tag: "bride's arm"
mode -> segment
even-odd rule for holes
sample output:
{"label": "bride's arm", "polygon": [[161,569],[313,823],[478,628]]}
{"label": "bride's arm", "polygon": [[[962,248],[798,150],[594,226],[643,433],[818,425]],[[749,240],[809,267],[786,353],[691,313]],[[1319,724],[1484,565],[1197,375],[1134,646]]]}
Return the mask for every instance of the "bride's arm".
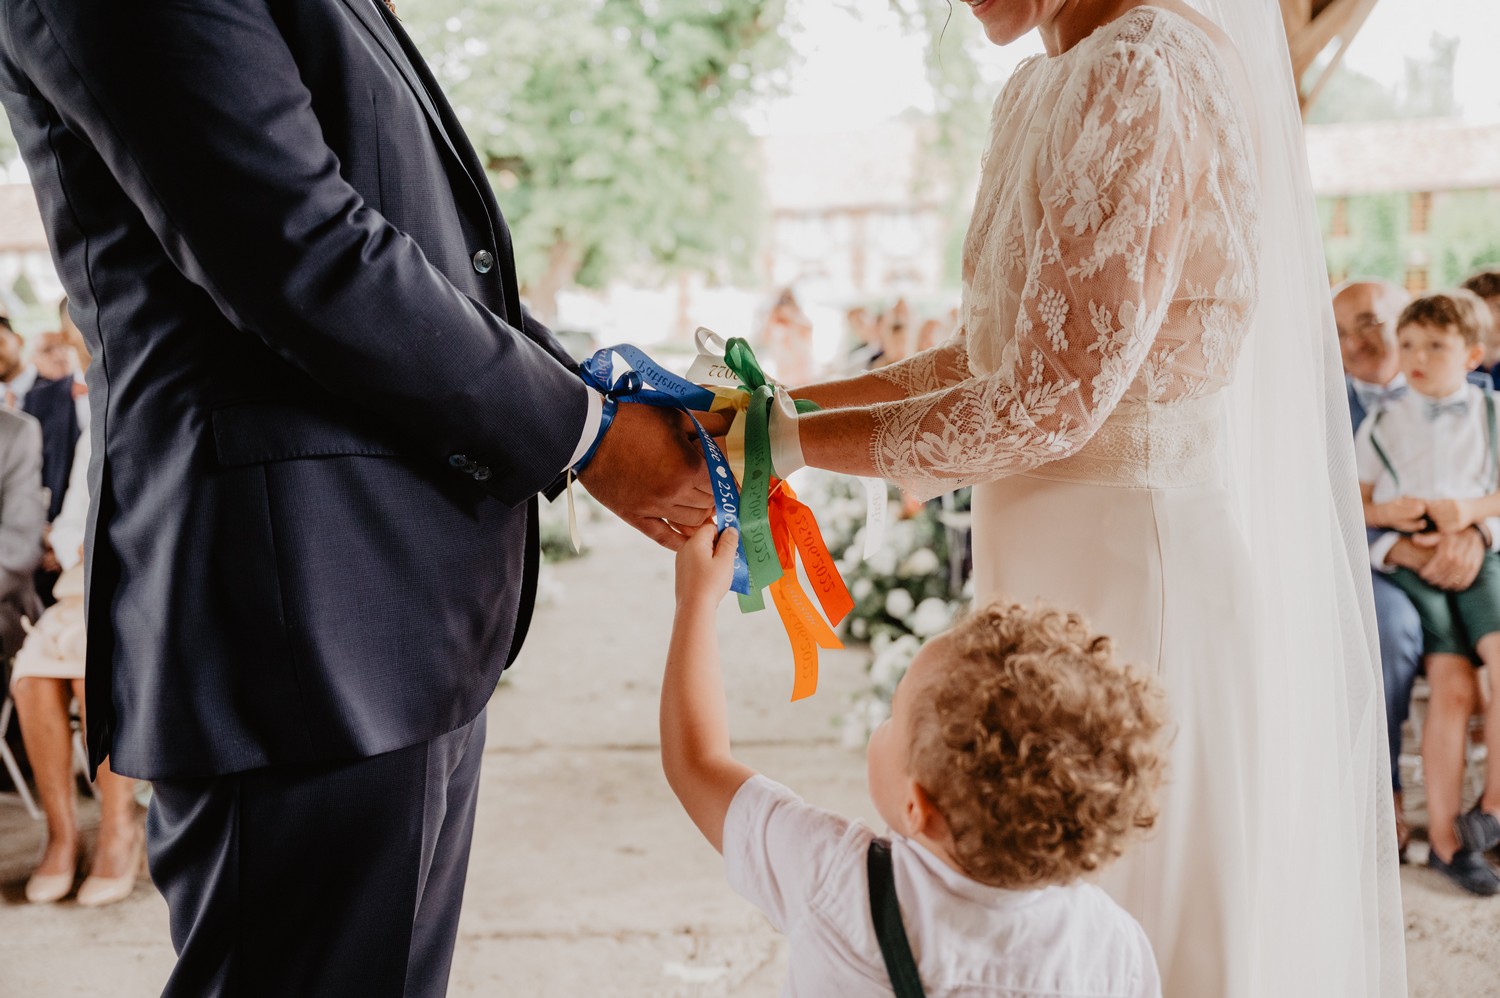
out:
{"label": "bride's arm", "polygon": [[793,398],[814,400],[822,409],[836,409],[894,401],[942,389],[969,377],[967,339],[961,329],[946,342],[893,364],[854,376],[832,380],[791,390]]}
{"label": "bride's arm", "polygon": [[843,473],[888,477],[918,496],[932,496],[965,484],[1021,472],[1078,452],[1111,413],[1149,355],[1182,274],[1193,179],[1201,173],[1202,143],[1214,140],[1190,129],[1169,71],[1152,52],[1127,48],[1097,70],[1091,99],[1057,157],[1059,168],[1040,189],[1042,216],[1018,313],[1018,330],[994,375],[961,381],[942,389],[859,408],[837,408],[798,419],[803,457],[809,465]]}

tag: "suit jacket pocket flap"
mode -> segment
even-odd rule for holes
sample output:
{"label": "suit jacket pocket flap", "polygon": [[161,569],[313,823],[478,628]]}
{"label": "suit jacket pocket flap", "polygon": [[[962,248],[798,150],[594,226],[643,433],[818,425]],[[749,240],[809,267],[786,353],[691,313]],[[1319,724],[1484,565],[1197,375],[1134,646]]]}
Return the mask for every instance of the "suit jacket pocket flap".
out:
{"label": "suit jacket pocket flap", "polygon": [[211,420],[219,463],[228,467],[284,460],[333,456],[399,456],[403,453],[389,440],[374,431],[344,420],[332,414],[282,403],[249,402],[212,411]]}

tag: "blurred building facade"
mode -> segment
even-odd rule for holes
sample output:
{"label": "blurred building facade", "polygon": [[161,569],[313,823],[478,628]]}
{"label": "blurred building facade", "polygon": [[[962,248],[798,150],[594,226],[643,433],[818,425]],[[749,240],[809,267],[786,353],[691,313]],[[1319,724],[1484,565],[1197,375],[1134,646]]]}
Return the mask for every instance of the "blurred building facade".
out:
{"label": "blurred building facade", "polygon": [[1477,267],[1500,263],[1500,125],[1475,125],[1443,119],[1409,119],[1369,123],[1313,125],[1307,128],[1308,158],[1320,213],[1331,280],[1369,274],[1399,281],[1414,293],[1455,283]]}

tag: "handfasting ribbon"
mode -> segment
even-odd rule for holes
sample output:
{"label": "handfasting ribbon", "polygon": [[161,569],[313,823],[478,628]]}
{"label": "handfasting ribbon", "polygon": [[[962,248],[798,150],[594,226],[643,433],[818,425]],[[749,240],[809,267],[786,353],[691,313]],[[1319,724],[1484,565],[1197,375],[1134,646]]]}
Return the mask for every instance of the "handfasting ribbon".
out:
{"label": "handfasting ribbon", "polygon": [[[748,344],[743,340],[727,340],[705,327],[699,327],[695,333],[696,357],[687,374],[687,380],[705,387],[716,394],[715,411],[727,408],[745,410],[755,389],[771,382],[765,375]],[[883,545],[888,515],[888,495],[885,481],[878,478],[859,478],[866,500],[866,522],[862,555],[866,561]],[[744,450],[745,420],[736,420],[726,439],[725,450],[733,471],[743,481],[745,467]],[[815,411],[818,406],[806,400],[798,400],[797,407],[800,413]]]}
{"label": "handfasting ribbon", "polygon": [[[721,381],[737,377],[745,401],[742,410],[742,466],[743,536],[755,597],[763,586],[769,590],[792,645],[795,667],[793,702],[814,694],[818,680],[818,648],[843,648],[833,629],[854,606],[810,509],[798,501],[787,483],[776,479],[771,457],[769,422],[775,391],[744,339],[732,339],[724,343],[723,370],[698,371]],[[828,620],[823,620],[799,583],[796,560],[799,555]],[[815,403],[798,401],[799,412],[816,411]],[[742,610],[757,608],[745,597],[741,598]],[[700,357],[705,338],[700,331]]]}
{"label": "handfasting ribbon", "polygon": [[[796,669],[792,700],[802,699],[815,692],[818,678],[818,648],[843,648],[833,630],[854,606],[810,509],[800,502],[787,484],[776,479],[771,457],[769,422],[776,387],[762,370],[747,341],[737,338],[726,341],[700,327],[697,336],[699,356],[685,379],[663,369],[635,346],[621,345],[597,351],[581,368],[585,382],[617,402],[645,404],[680,409],[693,421],[709,468],[719,530],[735,527],[740,531],[733,587],[744,613],[764,608],[763,590],[769,590],[791,641]],[[726,444],[731,454],[726,456],[692,413],[739,411]],[[799,555],[826,618],[826,622],[799,583],[797,564]],[[816,411],[816,403],[799,399],[798,412]],[[617,377],[614,372],[616,355],[630,368]]]}
{"label": "handfasting ribbon", "polygon": [[[625,344],[599,350],[580,367],[583,380],[596,390],[621,403],[634,403],[679,409],[692,421],[707,463],[716,512],[716,525],[720,531],[733,527],[741,532],[741,542],[736,554],[732,590],[741,594],[751,593],[751,579],[740,519],[740,495],[736,480],[722,451],[692,413],[713,410],[715,394],[660,367],[638,348]],[[631,368],[616,378],[613,372],[615,355],[619,355]]]}
{"label": "handfasting ribbon", "polygon": [[[836,626],[853,608],[854,603],[823,540],[811,510],[798,500],[786,482],[778,482],[769,501],[771,531],[783,573],[769,588],[790,640],[794,656],[795,676],[792,698],[794,702],[816,693],[818,678],[818,648],[838,649],[843,647],[830,625]],[[799,555],[827,619],[827,623],[814,607],[799,583],[795,559]]]}

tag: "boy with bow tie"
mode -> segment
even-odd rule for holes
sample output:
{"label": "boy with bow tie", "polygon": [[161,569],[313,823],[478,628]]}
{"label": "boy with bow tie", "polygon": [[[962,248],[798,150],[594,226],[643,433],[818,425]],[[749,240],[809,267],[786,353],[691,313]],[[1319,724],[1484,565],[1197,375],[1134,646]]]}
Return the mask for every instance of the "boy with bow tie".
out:
{"label": "boy with bow tie", "polygon": [[[1429,812],[1430,866],[1473,894],[1500,894],[1500,877],[1484,860],[1481,852],[1462,843],[1457,825],[1468,720],[1475,708],[1473,668],[1476,662],[1488,665],[1492,684],[1500,667],[1500,534],[1500,455],[1495,398],[1489,390],[1470,383],[1467,375],[1481,363],[1484,348],[1475,314],[1452,294],[1436,292],[1410,303],[1398,319],[1397,346],[1409,393],[1388,402],[1362,425],[1356,439],[1356,456],[1368,527],[1390,531],[1371,545],[1372,562],[1409,596],[1422,622],[1425,667],[1432,691],[1422,748]],[[1459,591],[1440,590],[1409,569],[1386,566],[1386,555],[1403,534],[1452,534],[1477,529],[1490,549],[1473,584]],[[1486,725],[1491,752],[1500,759],[1500,700],[1492,697],[1490,723]],[[1500,792],[1500,766],[1491,777]]]}

